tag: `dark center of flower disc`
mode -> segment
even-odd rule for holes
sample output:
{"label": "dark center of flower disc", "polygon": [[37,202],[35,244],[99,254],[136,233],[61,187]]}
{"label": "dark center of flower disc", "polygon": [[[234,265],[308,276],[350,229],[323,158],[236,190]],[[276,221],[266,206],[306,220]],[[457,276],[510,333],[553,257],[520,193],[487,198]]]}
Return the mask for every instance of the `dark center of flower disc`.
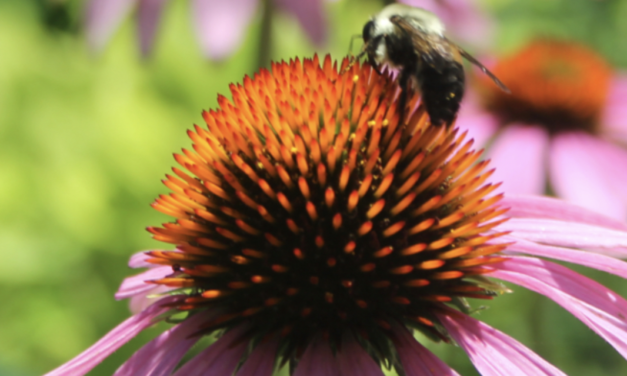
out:
{"label": "dark center of flower disc", "polygon": [[248,327],[247,338],[253,340],[279,334],[283,340],[283,358],[297,358],[314,337],[321,335],[337,348],[347,332],[359,340],[378,360],[389,359],[390,327],[404,324],[446,338],[434,314],[444,303],[460,302],[465,297],[490,298],[496,293],[480,275],[486,272],[482,266],[502,259],[493,255],[505,246],[485,244],[499,233],[484,234],[503,221],[495,219],[506,211],[494,206],[501,196],[488,196],[497,186],[484,183],[492,171],[484,172],[487,162],[475,163],[481,154],[471,150],[472,141],[464,142],[454,129],[431,126],[415,95],[409,102],[411,110],[404,122],[399,122],[395,101],[400,89],[391,77],[378,75],[369,65],[343,63],[340,71],[327,56],[321,67],[317,58],[278,64],[231,88],[233,101],[219,97],[220,110],[203,113],[208,129],[197,127],[189,133],[195,148],[174,157],[192,176],[174,167],[175,176],[168,176],[165,184],[174,191],[157,199],[153,206],[178,220],[150,229],[156,239],[177,245],[177,251],[149,251],[150,262],[174,266],[172,275],[152,282],[178,288],[182,298],[177,308],[192,315],[208,315],[199,334],[242,325]]}
{"label": "dark center of flower disc", "polygon": [[581,130],[591,133],[595,133],[602,110],[607,98],[611,74],[610,67],[600,56],[585,47],[571,43],[539,41],[531,44],[516,54],[498,61],[493,71],[511,90],[511,95],[504,93],[482,77],[480,81],[486,107],[501,117],[505,123],[518,122],[544,125],[550,133],[572,130]]}

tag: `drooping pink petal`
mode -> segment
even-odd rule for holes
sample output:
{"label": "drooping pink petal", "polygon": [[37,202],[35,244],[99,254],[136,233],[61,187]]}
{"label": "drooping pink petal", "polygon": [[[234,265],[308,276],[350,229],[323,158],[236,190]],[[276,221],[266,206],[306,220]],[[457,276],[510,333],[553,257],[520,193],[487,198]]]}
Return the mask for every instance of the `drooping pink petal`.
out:
{"label": "drooping pink petal", "polygon": [[114,32],[118,27],[122,21],[128,14],[133,6],[136,4],[137,0],[92,0],[87,4],[86,11],[86,18],[85,22],[87,41],[92,50],[98,52],[102,50]]}
{"label": "drooping pink petal", "polygon": [[231,330],[206,349],[189,361],[174,373],[173,376],[194,376],[217,375],[231,375],[242,357],[248,345],[248,341],[240,339],[245,329],[240,327]]}
{"label": "drooping pink petal", "polygon": [[320,338],[318,338],[310,343],[299,362],[294,373],[294,376],[345,376],[340,372],[337,360],[333,354],[328,343]]}
{"label": "drooping pink petal", "polygon": [[305,1],[299,0],[274,0],[278,7],[294,15],[309,37],[316,45],[321,45],[326,41],[327,35],[327,22],[322,0],[309,0]]}
{"label": "drooping pink petal", "polygon": [[530,255],[555,259],[585,266],[620,276],[627,279],[627,263],[616,258],[597,253],[566,248],[544,245],[515,238],[508,236],[504,236],[498,239],[504,242],[514,241],[515,243],[507,247],[507,253],[515,252]]}
{"label": "drooping pink petal", "polygon": [[195,30],[200,42],[201,48],[205,56],[215,59],[221,59],[225,58],[231,54],[239,47],[245,34],[246,29],[257,9],[258,0],[231,0],[227,1],[219,0],[192,0],[191,7],[194,26]]}
{"label": "drooping pink petal", "polygon": [[149,270],[134,276],[128,277],[124,280],[115,296],[118,300],[130,298],[129,303],[130,311],[134,314],[142,311],[155,302],[162,298],[158,295],[168,292],[174,288],[163,285],[158,285],[147,283],[144,281],[162,278],[173,273],[171,266],[165,266],[149,263],[146,260],[150,258],[145,252],[139,252],[132,255],[129,261],[129,266],[133,268],[150,268]]}
{"label": "drooping pink petal", "polygon": [[489,275],[521,286],[544,295],[563,307],[570,312],[614,347],[623,357],[627,358],[627,300],[600,284],[565,267],[545,260],[522,257],[512,257],[505,261],[491,266],[496,270]]}
{"label": "drooping pink petal", "polygon": [[[161,267],[161,265],[148,262],[148,260],[154,257],[147,254],[153,250],[149,250],[147,251],[143,251],[137,252],[130,257],[128,264],[129,267],[134,268],[152,268]],[[166,251],[169,252],[183,252],[177,248],[172,251]],[[163,250],[158,250],[161,251]]]}
{"label": "drooping pink petal", "polygon": [[116,372],[113,376],[169,376],[182,358],[187,352],[201,337],[192,335],[198,331],[201,324],[211,319],[211,316],[203,312],[185,320],[181,323],[166,331],[145,345],[128,359]]}
{"label": "drooping pink petal", "polygon": [[584,208],[571,204],[559,199],[542,196],[513,195],[507,194],[498,204],[510,208],[507,215],[514,218],[533,218],[556,219],[564,221],[581,223],[627,231],[627,225],[620,221],[605,216]]}
{"label": "drooping pink petal", "polygon": [[273,373],[275,361],[277,357],[277,350],[279,342],[278,338],[274,338],[270,340],[259,344],[248,357],[242,366],[238,371],[236,375],[239,376],[271,376]]}
{"label": "drooping pink petal", "polygon": [[145,261],[151,257],[145,253],[149,251],[142,251],[134,254],[130,257],[128,264],[129,267],[134,268],[153,268],[158,266],[160,266],[155,264],[149,263]]}
{"label": "drooping pink petal", "polygon": [[137,22],[139,41],[141,53],[145,57],[150,55],[161,19],[164,7],[169,0],[139,0],[138,12],[137,16],[138,18]]}
{"label": "drooping pink petal", "polygon": [[130,312],[134,314],[138,313],[144,310],[149,306],[162,299],[162,295],[174,289],[173,288],[165,285],[156,285],[151,289],[146,291],[142,294],[135,295],[130,298],[128,303]]}
{"label": "drooping pink petal", "polygon": [[92,346],[76,357],[54,370],[44,376],[77,376],[84,375],[119,348],[133,338],[139,333],[154,323],[155,318],[171,309],[170,307],[165,307],[164,304],[173,303],[181,298],[172,296],[161,299],[161,304],[155,304],[140,313],[129,318],[108,333]]}
{"label": "drooping pink petal", "polygon": [[501,189],[508,194],[542,194],[545,189],[546,163],[545,156],[549,138],[547,132],[539,127],[524,125],[509,125],[497,137],[489,152],[492,161],[491,166],[497,170],[490,179],[495,182],[503,182]]}
{"label": "drooping pink petal", "polygon": [[445,313],[438,313],[438,317],[450,335],[465,351],[478,371],[484,376],[498,376],[561,375],[565,374],[516,340],[478,320],[457,311],[450,310]]}
{"label": "drooping pink petal", "polygon": [[601,122],[603,126],[603,131],[612,136],[612,138],[618,138],[627,143],[627,106],[624,105],[627,103],[627,75],[623,74],[615,76],[611,83],[610,89]]}
{"label": "drooping pink petal", "polygon": [[339,365],[340,375],[346,375],[375,376],[383,376],[384,374],[381,368],[363,348],[359,344],[351,335],[345,335],[342,342],[342,346],[340,350],[337,354],[337,361]]}
{"label": "drooping pink petal", "polygon": [[136,275],[125,278],[114,297],[118,300],[129,298],[138,295],[144,295],[149,291],[157,287],[157,285],[145,282],[148,281],[163,278],[172,273],[172,266],[158,266]]}
{"label": "drooping pink petal", "polygon": [[548,219],[511,218],[511,219],[497,227],[498,231],[512,231],[512,236],[519,239],[522,239],[544,244],[582,249],[592,249],[598,252],[619,257],[623,257],[627,256],[627,233],[602,227],[585,224]]}
{"label": "drooping pink petal", "polygon": [[550,174],[552,187],[558,195],[566,200],[614,218],[625,219],[625,207],[620,196],[616,194],[612,186],[608,183],[600,172],[600,166],[597,159],[593,157],[595,150],[591,149],[585,139],[591,137],[581,132],[557,134],[551,142],[550,155]]}
{"label": "drooping pink petal", "polygon": [[459,376],[459,374],[417,341],[406,328],[400,326],[394,329],[395,339],[395,346],[400,358],[401,363],[407,376]]}

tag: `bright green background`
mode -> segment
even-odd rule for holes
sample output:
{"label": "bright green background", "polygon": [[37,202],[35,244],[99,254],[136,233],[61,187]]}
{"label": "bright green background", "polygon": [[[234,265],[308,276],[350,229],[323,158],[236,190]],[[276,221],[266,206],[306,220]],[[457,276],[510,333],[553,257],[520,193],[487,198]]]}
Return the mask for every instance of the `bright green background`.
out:
{"label": "bright green background", "polygon": [[[237,82],[257,69],[260,17],[251,25],[245,45],[231,58],[221,63],[208,62],[201,57],[189,21],[188,1],[174,1],[168,6],[153,59],[142,62],[136,48],[133,20],[127,19],[101,56],[89,55],[78,26],[83,2],[71,0],[65,4],[67,18],[44,18],[44,10],[51,9],[49,0],[0,0],[0,375],[38,375],[61,364],[82,351],[129,315],[125,302],[116,302],[112,296],[121,280],[133,272],[126,267],[127,258],[136,251],[159,246],[143,228],[168,220],[148,206],[157,195],[168,191],[159,182],[174,164],[171,153],[190,145],[184,130],[201,121],[200,110],[215,107],[218,93],[228,94],[228,83]],[[566,312],[549,301],[515,287],[516,292],[496,299],[477,316],[523,342],[571,375],[627,374],[627,364],[611,347]],[[500,21],[495,37],[495,51],[509,51],[537,36],[571,37],[591,44],[617,65],[627,67],[627,21],[627,1],[577,0],[492,0],[483,2]],[[332,52],[337,58],[345,54],[351,34],[359,33],[365,20],[382,6],[379,1],[343,0],[327,4],[331,20],[330,41],[319,53]],[[314,50],[294,20],[282,14],[273,15],[271,58],[276,59],[313,55]],[[163,328],[149,330],[93,370],[92,375],[110,375],[129,355]],[[477,374],[462,351],[454,347],[437,345],[435,351],[464,375]],[[584,271],[627,296],[626,281],[599,273]]]}

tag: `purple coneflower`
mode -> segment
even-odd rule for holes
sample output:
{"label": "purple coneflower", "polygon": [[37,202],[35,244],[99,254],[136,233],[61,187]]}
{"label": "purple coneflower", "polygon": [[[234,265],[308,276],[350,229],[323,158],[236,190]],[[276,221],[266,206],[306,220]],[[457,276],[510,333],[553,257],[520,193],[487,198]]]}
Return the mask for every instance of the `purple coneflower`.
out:
{"label": "purple coneflower", "polygon": [[493,139],[490,153],[496,169],[495,180],[504,182],[503,189],[508,193],[541,194],[546,190],[574,203],[619,219],[625,219],[627,212],[627,151],[619,144],[627,142],[626,102],[627,98],[627,77],[614,73],[602,58],[587,48],[573,43],[536,41],[512,56],[499,61],[492,70],[511,90],[511,95],[503,93],[489,83],[480,80],[480,105],[473,105],[472,97],[466,101],[456,125],[463,129],[468,129],[479,143]]}
{"label": "purple coneflower", "polygon": [[[177,221],[149,228],[155,239],[176,245],[174,251],[156,250],[133,256],[130,266],[149,270],[125,280],[116,297],[133,299],[136,313],[79,356],[47,375],[83,375],[146,327],[171,317],[176,324],[140,349],[118,369],[115,375],[271,375],[275,369],[288,365],[295,376],[330,375],[383,375],[382,367],[394,368],[408,375],[457,375],[413,337],[416,330],[436,340],[459,344],[483,375],[561,375],[560,371],[514,339],[469,315],[468,299],[490,299],[509,291],[497,281],[508,281],[544,295],[563,306],[627,357],[627,301],[598,283],[539,256],[585,265],[627,278],[627,264],[614,257],[627,255],[627,229],[622,223],[549,198],[505,198],[491,194],[498,186],[486,182],[492,172],[488,165],[456,129],[430,126],[427,116],[414,95],[406,120],[399,123],[395,101],[400,89],[390,76],[376,74],[370,66],[343,62],[341,70],[327,57],[321,65],[317,58],[276,64],[231,88],[233,99],[219,98],[220,109],[203,113],[207,125],[188,132],[194,148],[174,156],[187,173],[176,167],[163,183],[173,192],[159,197],[152,206]],[[209,335],[219,339],[182,365],[180,360],[199,339]]]}
{"label": "purple coneflower", "polygon": [[[241,43],[247,26],[252,20],[259,5],[259,0],[231,0],[227,1],[209,0],[190,0],[193,24],[203,52],[208,57],[214,59],[223,59],[233,53]],[[90,0],[87,6],[86,21],[87,40],[91,48],[97,51],[102,50],[121,22],[132,9],[137,8],[137,25],[140,48],[143,55],[149,55],[152,49],[157,31],[164,9],[170,2],[169,0]],[[314,44],[322,44],[326,38],[326,19],[322,0],[276,0],[267,2],[267,7],[273,5],[295,16]]]}

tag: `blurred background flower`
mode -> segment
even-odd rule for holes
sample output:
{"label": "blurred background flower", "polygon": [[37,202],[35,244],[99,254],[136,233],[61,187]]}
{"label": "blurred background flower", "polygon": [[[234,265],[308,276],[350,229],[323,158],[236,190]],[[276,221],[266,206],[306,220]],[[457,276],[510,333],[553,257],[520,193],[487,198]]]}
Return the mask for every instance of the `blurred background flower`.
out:
{"label": "blurred background flower", "polygon": [[536,40],[510,56],[499,59],[491,69],[511,90],[511,94],[505,94],[485,77],[475,79],[479,98],[468,98],[461,113],[459,125],[476,133],[476,138],[483,143],[490,142],[489,153],[496,168],[495,179],[503,182],[503,191],[513,193],[541,194],[545,192],[555,194],[577,204],[619,219],[627,219],[627,151],[624,147],[627,136],[627,77],[614,71],[604,59],[589,48],[574,42],[551,40]]}
{"label": "blurred background flower", "polygon": [[[155,182],[168,172],[172,153],[188,142],[181,128],[202,122],[201,110],[217,107],[217,93],[228,92],[229,83],[240,81],[243,74],[252,74],[259,68],[260,34],[266,26],[271,43],[266,58],[276,60],[329,52],[335,57],[346,55],[351,36],[360,32],[366,20],[384,6],[384,0],[343,0],[320,2],[327,21],[327,43],[317,47],[291,12],[279,11],[264,25],[260,4],[244,32],[240,46],[220,64],[209,63],[199,51],[188,1],[167,1],[159,22],[158,39],[149,61],[138,60],[136,18],[124,16],[97,60],[86,51],[84,21],[87,0],[0,0],[0,246],[3,250],[0,274],[0,375],[17,376],[41,375],[94,343],[129,315],[127,303],[111,300],[120,282],[133,271],[122,268],[131,253],[159,246],[144,229],[167,220],[148,206],[163,188]],[[618,71],[627,67],[627,47],[623,36],[627,34],[627,0],[531,0],[523,1],[476,0],[484,16],[494,20],[492,54],[506,56],[540,35],[579,41],[597,50]],[[558,306],[519,289],[490,303],[490,308],[480,312],[480,319],[520,340],[570,375],[627,374],[627,363],[604,342]],[[89,375],[111,375],[130,355],[165,328],[147,330],[93,370]],[[464,375],[477,375],[461,349],[436,345],[429,348]],[[627,297],[627,286],[618,278],[586,270],[587,275]],[[453,35],[453,39],[472,52],[478,47]]]}

